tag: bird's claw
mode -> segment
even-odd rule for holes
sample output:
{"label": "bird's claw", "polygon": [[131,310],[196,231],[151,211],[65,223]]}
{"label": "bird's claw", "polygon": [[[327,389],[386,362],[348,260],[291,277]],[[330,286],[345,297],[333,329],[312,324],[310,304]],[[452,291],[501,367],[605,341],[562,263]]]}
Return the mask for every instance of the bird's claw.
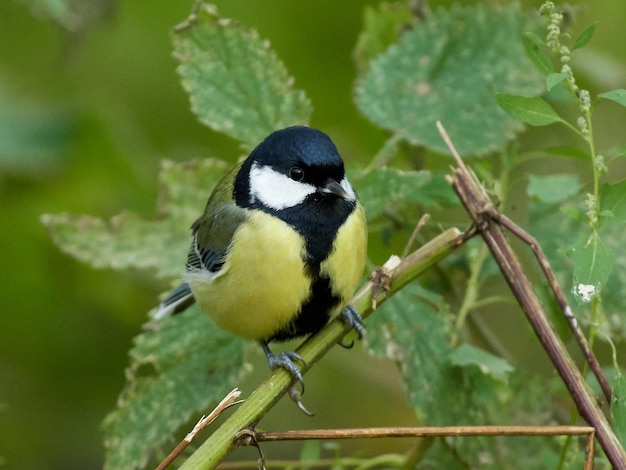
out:
{"label": "bird's claw", "polygon": [[294,351],[286,351],[275,355],[271,352],[267,343],[262,342],[261,345],[264,351],[268,361],[269,368],[273,371],[279,368],[286,370],[291,376],[293,380],[298,382],[301,387],[301,392],[297,390],[295,385],[291,386],[288,392],[290,398],[298,407],[302,411],[309,416],[313,416],[313,413],[309,412],[303,404],[301,400],[301,397],[305,390],[303,377],[301,372],[295,363],[298,362],[305,366],[307,365],[303,358]]}
{"label": "bird's claw", "polygon": [[[365,326],[362,318],[358,311],[351,305],[349,305],[340,313],[339,318],[346,326],[350,330],[354,330],[359,338],[357,339],[362,339],[364,335],[365,331]],[[344,348],[349,349],[353,347],[355,341],[351,341],[351,343],[344,343],[342,339],[338,344]]]}
{"label": "bird's claw", "polygon": [[[299,394],[304,394],[304,381],[301,372],[295,363],[296,361],[306,366],[306,362],[294,351],[286,351],[275,355],[271,353],[267,354],[267,357],[269,368],[273,371],[279,368],[286,370],[292,377],[296,381],[301,385],[302,392]],[[295,387],[291,388],[295,390]]]}
{"label": "bird's claw", "polygon": [[[303,404],[301,400],[301,394],[294,385],[289,389],[288,393],[291,400],[297,405],[299,409],[307,415],[311,417],[315,415],[309,411],[308,410]],[[304,392],[304,388],[303,387],[303,391],[302,394]]]}

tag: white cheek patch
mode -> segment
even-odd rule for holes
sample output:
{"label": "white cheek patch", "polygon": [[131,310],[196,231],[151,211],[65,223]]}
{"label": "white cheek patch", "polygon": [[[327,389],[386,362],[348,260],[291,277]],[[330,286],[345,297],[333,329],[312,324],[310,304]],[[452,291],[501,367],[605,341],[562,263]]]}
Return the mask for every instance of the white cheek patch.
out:
{"label": "white cheek patch", "polygon": [[354,201],[356,200],[356,195],[351,185],[348,180],[345,177],[341,180],[340,185],[346,192],[349,200]]}
{"label": "white cheek patch", "polygon": [[292,180],[287,176],[277,172],[268,166],[258,166],[255,162],[251,168],[249,177],[250,191],[250,204],[259,201],[266,206],[272,209],[277,210],[295,206],[302,203],[307,196],[316,192],[315,186],[308,184]]}

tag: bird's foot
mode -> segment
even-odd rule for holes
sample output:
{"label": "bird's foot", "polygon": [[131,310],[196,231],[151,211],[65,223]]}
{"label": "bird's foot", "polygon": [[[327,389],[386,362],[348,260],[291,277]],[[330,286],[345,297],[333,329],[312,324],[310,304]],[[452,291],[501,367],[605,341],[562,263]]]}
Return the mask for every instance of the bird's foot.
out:
{"label": "bird's foot", "polygon": [[[341,313],[338,318],[347,326],[348,330],[354,330],[357,335],[359,340],[363,338],[365,331],[365,326],[362,318],[360,314],[352,305],[348,305]],[[344,348],[349,349],[354,346],[354,339],[349,343],[344,343],[343,339],[337,343]]]}
{"label": "bird's foot", "polygon": [[290,398],[298,407],[302,411],[309,416],[313,416],[313,413],[309,412],[303,404],[301,400],[301,397],[305,390],[303,377],[301,372],[295,363],[298,362],[306,366],[306,362],[294,351],[286,351],[275,355],[270,351],[269,346],[265,343],[260,343],[267,358],[269,368],[273,371],[279,368],[286,370],[291,375],[292,379],[300,384],[301,388],[301,392],[297,390],[295,385],[291,386],[288,392]]}

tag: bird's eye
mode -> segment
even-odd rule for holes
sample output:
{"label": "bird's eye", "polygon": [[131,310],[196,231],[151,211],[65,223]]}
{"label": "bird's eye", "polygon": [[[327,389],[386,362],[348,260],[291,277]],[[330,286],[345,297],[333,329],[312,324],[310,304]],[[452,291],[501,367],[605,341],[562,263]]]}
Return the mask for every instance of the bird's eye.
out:
{"label": "bird's eye", "polygon": [[300,167],[294,166],[289,169],[289,176],[292,180],[296,181],[300,181],[302,180],[304,176],[304,172]]}

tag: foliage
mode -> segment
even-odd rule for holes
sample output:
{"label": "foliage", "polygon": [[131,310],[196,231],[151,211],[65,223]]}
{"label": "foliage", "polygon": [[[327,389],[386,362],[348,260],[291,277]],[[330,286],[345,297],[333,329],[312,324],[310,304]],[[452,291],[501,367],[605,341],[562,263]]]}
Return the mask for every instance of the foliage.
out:
{"label": "foliage", "polygon": [[[605,309],[623,312],[623,286],[610,289],[626,275],[626,261],[617,244],[626,216],[626,180],[611,179],[613,164],[624,152],[598,153],[592,118],[595,102],[589,92],[579,87],[570,63],[571,52],[588,46],[596,25],[588,27],[566,47],[561,14],[549,1],[542,9],[549,28],[544,40],[540,18],[520,12],[518,7],[468,6],[453,5],[449,10],[414,11],[402,2],[366,8],[364,26],[355,50],[358,72],[354,100],[364,116],[391,136],[365,169],[351,169],[351,178],[358,189],[370,223],[370,258],[381,258],[397,247],[388,244],[405,242],[419,211],[430,210],[445,224],[466,224],[465,219],[449,219],[456,200],[444,181],[445,149],[433,123],[441,119],[464,158],[472,158],[472,165],[505,209],[513,206],[513,180],[522,177],[527,186],[529,226],[585,312],[579,319],[588,327],[591,344],[597,337],[616,342],[623,340],[625,319],[617,313],[608,318]],[[495,337],[484,319],[490,305],[500,305],[505,294],[492,295],[494,271],[484,246],[470,248],[446,260],[418,285],[413,283],[387,301],[368,321],[367,347],[374,354],[396,362],[417,421],[426,425],[533,422],[552,422],[562,413],[555,399],[563,388],[528,379],[528,396],[535,400],[531,406],[518,395],[527,372],[503,340]],[[210,321],[194,309],[162,323],[148,322],[131,351],[126,386],[117,407],[104,422],[108,469],[139,468],[150,464],[192,415],[203,411],[239,382],[248,369],[244,362],[245,344],[211,327]],[[199,2],[188,20],[174,29],[172,37],[183,88],[189,94],[192,111],[204,125],[234,138],[248,151],[270,131],[291,124],[310,122],[311,100],[293,85],[294,80],[267,41],[254,30],[218,14],[215,7]],[[60,250],[97,268],[150,270],[154,275],[170,279],[180,276],[189,240],[187,230],[204,205],[208,192],[229,165],[217,159],[162,164],[156,218],[126,212],[107,221],[89,216],[47,215],[43,220]],[[558,462],[559,442],[512,444],[508,454],[501,442],[467,439],[458,441],[442,440],[422,456],[425,464],[440,468],[513,468],[523,460],[525,467],[545,467],[546,462]],[[519,136],[528,129],[524,126],[561,125],[583,142],[586,148],[532,151]],[[569,161],[584,153],[591,181],[584,175],[537,171],[557,153]],[[619,394],[611,405],[616,427],[623,434],[624,401]],[[611,90],[596,97],[626,107],[625,90]],[[312,443],[302,452],[302,460],[319,459],[320,447]],[[624,380],[616,360],[615,391],[624,389]],[[548,96],[570,94],[569,102],[551,102]],[[563,107],[571,106],[579,116],[573,121]]]}
{"label": "foliage", "polygon": [[136,338],[134,347],[130,352],[131,365],[126,372],[128,386],[120,396],[117,409],[108,415],[104,422],[106,436],[105,445],[109,450],[105,464],[106,468],[127,468],[131,462],[136,466],[145,466],[151,456],[149,449],[157,449],[164,443],[170,441],[171,432],[187,422],[194,411],[208,408],[211,403],[224,397],[229,383],[238,382],[249,369],[243,362],[243,342],[217,329],[206,316],[200,315],[197,308],[191,308],[178,318],[171,317],[159,322],[148,323],[145,327],[146,331]]}
{"label": "foliage", "polygon": [[192,110],[197,114],[200,121],[212,128],[243,142],[248,151],[255,147],[263,138],[274,130],[293,125],[307,123],[311,112],[311,104],[302,91],[293,89],[293,80],[282,63],[270,48],[268,43],[260,39],[256,31],[248,29],[231,20],[221,20],[212,6],[199,4],[195,12],[189,19],[174,30],[173,39],[176,58],[180,61],[179,71],[185,90],[190,94]]}
{"label": "foliage", "polygon": [[[536,26],[525,16],[520,15],[516,7],[495,10],[481,6],[463,7],[456,5],[448,11],[442,9],[434,13],[425,24],[418,24],[400,37],[399,41],[371,61],[369,69],[359,80],[356,91],[356,101],[362,113],[379,126],[400,134],[406,140],[443,153],[446,148],[432,123],[439,119],[455,137],[455,145],[462,154],[470,156],[479,155],[503,149],[507,142],[523,128],[516,120],[508,118],[493,102],[493,92],[504,89],[514,90],[518,93],[538,94],[540,85],[534,73],[529,73],[529,65],[525,59],[521,59],[521,45],[517,37],[525,30]],[[380,34],[375,30],[369,34]]]}

